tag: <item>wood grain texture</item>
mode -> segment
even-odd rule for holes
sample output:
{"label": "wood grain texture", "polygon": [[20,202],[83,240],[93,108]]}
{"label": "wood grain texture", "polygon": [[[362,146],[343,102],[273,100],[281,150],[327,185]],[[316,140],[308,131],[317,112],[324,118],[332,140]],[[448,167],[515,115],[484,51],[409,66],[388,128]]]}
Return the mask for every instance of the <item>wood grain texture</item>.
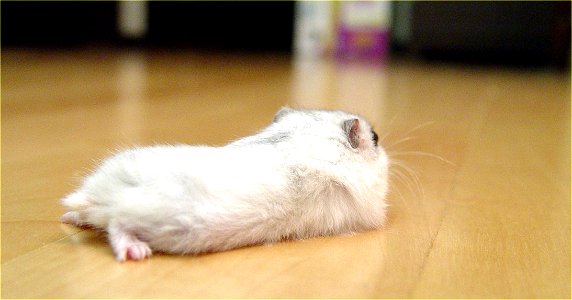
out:
{"label": "wood grain texture", "polygon": [[[221,55],[209,53],[99,50],[48,52],[25,50],[2,51],[2,298],[101,298],[280,297],[377,298],[382,297],[570,298],[570,76],[545,70],[527,71],[394,60],[385,65],[296,60],[282,55]],[[275,112],[285,103],[295,107],[345,109],[364,115],[373,123],[395,164],[391,181],[389,221],[385,228],[360,234],[281,243],[198,256],[157,255],[143,262],[116,263],[103,234],[58,223],[63,210],[58,201],[102,159],[118,149],[139,145],[178,143],[221,145],[242,136],[253,134],[270,122]]]}

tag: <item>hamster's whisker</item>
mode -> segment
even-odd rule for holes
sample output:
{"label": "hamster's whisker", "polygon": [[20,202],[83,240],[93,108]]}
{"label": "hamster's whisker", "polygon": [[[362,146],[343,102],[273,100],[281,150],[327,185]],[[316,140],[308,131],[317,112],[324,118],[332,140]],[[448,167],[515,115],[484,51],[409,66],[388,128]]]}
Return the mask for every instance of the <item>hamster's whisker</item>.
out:
{"label": "hamster's whisker", "polygon": [[[394,179],[399,183],[406,187],[411,192],[413,192],[413,190],[410,179],[403,173],[399,171],[395,170],[391,170],[389,173],[389,178],[394,184],[393,179]],[[404,196],[399,187],[399,185],[392,184],[391,186],[392,186],[396,188],[392,190],[398,191],[396,192],[400,195],[403,204],[407,204],[407,201],[406,201]]]}
{"label": "hamster's whisker", "polygon": [[[395,174],[389,174],[391,175],[389,178],[390,185],[389,186],[391,191],[395,191],[398,194],[402,204],[407,204],[405,200],[405,198],[401,192],[399,188],[397,188],[394,181],[393,182],[393,178]],[[401,181],[399,180],[399,182],[403,182]]]}
{"label": "hamster's whisker", "polygon": [[394,122],[400,114],[401,113],[396,113],[385,127],[388,128],[388,129],[383,136],[380,137],[379,142],[382,143],[386,140],[384,139],[387,138],[392,132],[391,128]]}
{"label": "hamster's whisker", "polygon": [[[416,171],[401,160],[394,159],[390,162],[394,168],[390,168],[390,170],[398,174],[401,174],[404,178],[408,179],[408,186],[411,190],[412,193],[417,193],[421,197],[421,201],[425,199],[425,193],[420,179]],[[396,167],[400,168],[404,171],[401,171]]]}
{"label": "hamster's whisker", "polygon": [[414,136],[409,136],[411,137],[406,137],[398,140],[392,143],[391,144],[384,147],[387,150],[389,150],[397,145],[404,143],[411,140],[417,139],[420,137]]}
{"label": "hamster's whisker", "polygon": [[[394,186],[395,188],[391,190],[393,190],[397,192],[400,197],[402,201],[401,202],[407,206],[408,202],[405,197],[401,190],[400,186],[405,187],[410,193],[415,194],[415,190],[411,181],[408,177],[401,172],[397,171],[391,174],[391,177],[396,179],[398,184],[399,183],[401,184],[399,185],[395,185],[392,179],[393,188]],[[414,197],[412,198],[416,198],[418,197]]]}
{"label": "hamster's whisker", "polygon": [[[396,114],[395,114],[387,125],[386,127],[389,129],[389,128],[391,128],[395,120],[396,120],[399,115],[399,113],[398,113]],[[388,136],[386,135],[388,134],[384,135],[384,136]],[[388,131],[389,132],[391,130],[388,130]]]}
{"label": "hamster's whisker", "polygon": [[[418,195],[418,190],[416,187],[416,182],[402,170],[396,169],[395,168],[390,172],[390,176],[391,176],[395,177],[398,181],[400,183],[413,195]],[[419,197],[415,196],[415,199]]]}
{"label": "hamster's whisker", "polygon": [[411,129],[402,135],[407,136],[412,133],[418,130],[423,128],[435,124],[433,123],[437,123],[434,121],[427,121]]}
{"label": "hamster's whisker", "polygon": [[437,159],[450,165],[456,168],[456,164],[447,159],[446,159],[439,155],[427,152],[419,151],[401,151],[399,152],[395,152],[391,153],[391,156],[425,156]]}
{"label": "hamster's whisker", "polygon": [[379,138],[379,142],[380,144],[384,143],[386,138],[392,133],[388,130],[384,135]]}
{"label": "hamster's whisker", "polygon": [[[436,122],[434,121],[428,121],[419,125],[418,125],[404,133],[403,136],[407,136],[416,131],[423,128],[433,124]],[[380,142],[384,142],[387,137],[392,133],[391,130],[389,130],[380,138]],[[392,123],[393,123],[397,116],[396,114],[389,123],[387,127],[391,127]]]}

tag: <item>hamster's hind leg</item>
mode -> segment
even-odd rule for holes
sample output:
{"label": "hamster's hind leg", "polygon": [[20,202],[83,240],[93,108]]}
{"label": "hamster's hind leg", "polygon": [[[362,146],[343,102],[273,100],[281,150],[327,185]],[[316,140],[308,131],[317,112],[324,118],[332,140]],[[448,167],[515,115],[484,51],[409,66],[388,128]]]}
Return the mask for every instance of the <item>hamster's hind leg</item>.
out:
{"label": "hamster's hind leg", "polygon": [[126,228],[117,222],[111,222],[107,229],[108,234],[108,238],[117,260],[118,261],[122,262],[128,259],[135,260],[141,260],[151,256],[152,252],[148,244],[138,239],[136,235],[126,230]]}
{"label": "hamster's hind leg", "polygon": [[78,226],[79,225],[81,224],[79,213],[80,212],[74,211],[70,211],[65,213],[64,213],[61,218],[61,221],[64,223]]}
{"label": "hamster's hind leg", "polygon": [[89,228],[93,225],[86,223],[86,210],[90,208],[92,204],[89,198],[80,192],[76,192],[69,195],[61,200],[63,204],[70,210],[63,214],[60,219],[62,223],[70,224],[75,226],[85,228]]}

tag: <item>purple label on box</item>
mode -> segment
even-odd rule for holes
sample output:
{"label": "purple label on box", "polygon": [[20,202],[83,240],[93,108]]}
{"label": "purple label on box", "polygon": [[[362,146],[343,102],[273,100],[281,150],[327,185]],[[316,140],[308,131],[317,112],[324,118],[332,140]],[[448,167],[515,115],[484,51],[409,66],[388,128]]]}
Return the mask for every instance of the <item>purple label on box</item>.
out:
{"label": "purple label on box", "polygon": [[389,45],[390,39],[389,31],[376,29],[352,29],[342,26],[341,25],[338,34],[338,40],[336,52],[338,57],[354,57],[377,58],[382,58],[386,56],[389,51]]}

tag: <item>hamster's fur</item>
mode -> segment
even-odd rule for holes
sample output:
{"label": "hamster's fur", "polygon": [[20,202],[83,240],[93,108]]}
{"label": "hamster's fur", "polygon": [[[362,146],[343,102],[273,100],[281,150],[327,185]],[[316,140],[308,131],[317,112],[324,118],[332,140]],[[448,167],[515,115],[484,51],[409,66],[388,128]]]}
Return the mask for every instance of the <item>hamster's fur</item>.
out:
{"label": "hamster's fur", "polygon": [[169,253],[192,254],[225,250],[253,244],[272,243],[285,239],[304,239],[318,236],[357,232],[378,227],[383,224],[386,212],[385,196],[388,188],[388,158],[381,146],[377,145],[377,135],[363,117],[339,111],[282,108],[269,126],[255,135],[243,138],[222,147],[192,146],[157,146],[131,149],[110,157],[91,175],[86,178],[79,189],[61,201],[68,210],[62,217],[63,222],[81,226],[89,226],[107,231],[109,241],[118,261],[143,259],[151,255],[152,250]]}

